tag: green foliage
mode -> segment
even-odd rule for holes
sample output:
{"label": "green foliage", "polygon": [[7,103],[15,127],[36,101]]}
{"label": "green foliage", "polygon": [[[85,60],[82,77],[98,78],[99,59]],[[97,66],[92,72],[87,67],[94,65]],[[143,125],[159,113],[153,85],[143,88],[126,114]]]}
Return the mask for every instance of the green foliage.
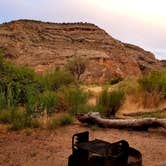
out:
{"label": "green foliage", "polygon": [[6,106],[6,100],[5,96],[3,92],[0,92],[0,110],[5,108]]}
{"label": "green foliage", "polygon": [[49,126],[49,128],[54,129],[60,126],[65,126],[73,123],[74,119],[71,115],[66,114],[64,115],[60,115],[62,116],[51,119]]}
{"label": "green foliage", "polygon": [[63,94],[64,92],[64,99],[67,104],[69,108],[68,109],[71,114],[75,115],[80,112],[83,112],[86,104],[87,104],[88,96],[87,92],[84,92],[81,88],[77,87],[67,87],[69,88],[65,88]]}
{"label": "green foliage", "polygon": [[109,105],[110,109],[110,112],[108,112],[108,115],[112,115],[111,114],[115,115],[115,114],[118,110],[122,104],[124,100],[124,92],[121,90],[115,90],[111,92],[110,95],[110,101]]}
{"label": "green foliage", "polygon": [[43,93],[39,95],[38,102],[38,108],[41,112],[45,110],[48,112],[46,113],[51,113],[55,112],[59,102],[59,98],[58,97],[55,93],[56,92],[50,91],[44,91]]}
{"label": "green foliage", "polygon": [[128,78],[120,82],[116,87],[117,88],[122,89],[125,93],[129,95],[133,95],[134,93],[135,97],[140,91],[141,93],[141,88],[139,84],[137,79],[135,78],[129,77],[131,78]]}
{"label": "green foliage", "polygon": [[34,86],[27,86],[26,91],[27,99],[25,105],[26,115],[27,117],[31,117],[35,112],[37,109],[37,103],[39,95],[39,93],[38,89],[34,88]]}
{"label": "green foliage", "polygon": [[40,84],[44,91],[45,90],[56,90],[60,88],[62,86],[66,86],[74,82],[74,79],[72,75],[67,71],[60,69],[62,70],[54,70],[53,72],[49,72],[40,76],[38,76],[38,80]]}
{"label": "green foliage", "polygon": [[10,126],[10,129],[13,130],[20,130],[27,127],[36,128],[40,126],[38,125],[40,125],[38,120],[34,118],[30,118],[26,116],[28,115],[22,110],[17,109],[19,108],[11,108],[9,109],[1,110],[0,113],[0,123],[7,124],[11,125]]}
{"label": "green foliage", "polygon": [[110,92],[109,92],[107,88],[105,88],[105,90],[104,88],[99,96],[98,101],[96,108],[97,107],[100,111],[101,110],[100,112],[106,116],[109,117],[112,115],[116,115],[115,114],[118,110],[122,104],[124,100],[124,93],[123,91],[118,89],[119,90],[114,90]]}
{"label": "green foliage", "polygon": [[143,89],[149,92],[157,91],[158,92],[164,92],[165,94],[166,90],[166,72],[160,72],[156,71],[154,72],[153,72],[149,74],[142,77],[139,81],[139,83]]}
{"label": "green foliage", "polygon": [[1,63],[0,78],[0,89],[1,93],[3,93],[6,99],[6,103],[8,107],[16,106],[20,103],[25,103],[27,99],[27,86],[34,86],[34,88],[38,88],[38,84],[36,80],[35,79],[35,74],[31,69],[23,67],[18,67],[13,64],[6,62],[2,59],[3,63]]}
{"label": "green foliage", "polygon": [[[17,130],[28,127],[39,127],[39,122],[36,118],[41,112],[45,111],[49,114],[55,112],[56,110],[61,108],[59,102],[60,98],[55,91],[59,91],[60,88],[67,86],[72,83],[74,83],[74,78],[72,74],[68,71],[62,70],[56,70],[52,72],[49,72],[43,75],[39,75],[35,74],[33,70],[25,67],[18,67],[12,63],[8,62],[3,59],[3,54],[0,53],[0,113],[0,123],[5,123],[10,124],[12,130]],[[85,104],[86,96],[79,88],[75,90],[70,87],[68,91],[67,88],[63,88],[66,89],[62,94],[64,100],[64,105],[68,105],[69,110],[72,112],[78,112],[80,104]],[[63,125],[71,123],[71,119],[68,117],[64,117],[59,120],[59,125]],[[18,110],[19,105],[24,107],[23,111]]]}
{"label": "green foliage", "polygon": [[0,113],[0,123],[2,123],[6,124],[11,123],[12,119],[12,115],[11,117],[12,113],[11,115],[11,110],[1,110]]}

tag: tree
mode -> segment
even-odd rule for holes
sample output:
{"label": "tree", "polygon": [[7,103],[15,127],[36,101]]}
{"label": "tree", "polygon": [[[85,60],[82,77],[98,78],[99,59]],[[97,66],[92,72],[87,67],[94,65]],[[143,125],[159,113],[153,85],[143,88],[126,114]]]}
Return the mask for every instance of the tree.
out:
{"label": "tree", "polygon": [[75,56],[70,59],[69,60],[66,66],[67,68],[77,80],[80,80],[81,75],[85,72],[86,68],[86,61],[84,57],[80,56]]}

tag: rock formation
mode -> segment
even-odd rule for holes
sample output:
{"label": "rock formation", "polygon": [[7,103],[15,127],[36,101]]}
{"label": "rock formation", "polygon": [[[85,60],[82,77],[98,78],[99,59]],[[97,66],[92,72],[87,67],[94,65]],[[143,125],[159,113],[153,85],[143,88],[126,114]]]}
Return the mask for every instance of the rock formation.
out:
{"label": "rock formation", "polygon": [[0,48],[3,49],[6,58],[10,60],[19,65],[28,66],[35,69],[35,71],[40,73],[57,67],[63,67],[67,62],[67,60],[73,56],[84,56],[88,59],[87,68],[86,72],[83,77],[87,81],[101,81],[108,80],[116,76],[120,77],[124,77],[134,75],[140,75],[149,71],[154,70],[160,70],[166,67],[164,64],[155,58],[153,54],[138,47],[134,45],[123,43],[115,39],[108,34],[106,32],[95,25],[87,23],[52,23],[30,20],[19,20],[6,23],[0,24]]}

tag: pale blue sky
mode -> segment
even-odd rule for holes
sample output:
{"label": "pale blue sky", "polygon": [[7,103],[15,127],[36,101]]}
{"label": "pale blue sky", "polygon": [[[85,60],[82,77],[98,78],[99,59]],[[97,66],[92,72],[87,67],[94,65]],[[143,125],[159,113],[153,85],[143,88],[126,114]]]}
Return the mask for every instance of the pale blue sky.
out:
{"label": "pale blue sky", "polygon": [[9,21],[17,19],[33,19],[45,21],[58,22],[88,22],[93,23],[104,29],[112,36],[124,42],[132,43],[140,46],[146,49],[155,53],[156,57],[160,59],[166,59],[166,9],[165,11],[166,1],[164,0],[0,0],[0,23]]}

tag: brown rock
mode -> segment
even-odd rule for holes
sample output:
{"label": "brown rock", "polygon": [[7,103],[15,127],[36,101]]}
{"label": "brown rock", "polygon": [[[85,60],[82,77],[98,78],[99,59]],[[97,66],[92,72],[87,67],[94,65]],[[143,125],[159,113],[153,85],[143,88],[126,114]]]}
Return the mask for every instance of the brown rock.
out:
{"label": "brown rock", "polygon": [[130,44],[123,43],[115,39],[109,35],[103,30],[96,26],[92,24],[86,23],[61,23],[63,24],[40,22],[41,21],[25,20],[17,20],[19,21],[14,21],[0,25],[0,47],[4,50],[6,58],[10,59],[17,64],[27,66],[34,68],[38,72],[43,72],[46,70],[58,67],[63,67],[66,63],[69,58],[75,55],[82,56],[86,56],[88,60],[87,68],[86,72],[82,78],[91,82],[92,80],[97,82],[99,81],[101,82],[105,80],[110,79],[114,76],[127,77],[125,76],[138,75],[148,72],[152,70],[160,70],[166,68],[164,64],[157,60],[153,54],[138,47]]}

